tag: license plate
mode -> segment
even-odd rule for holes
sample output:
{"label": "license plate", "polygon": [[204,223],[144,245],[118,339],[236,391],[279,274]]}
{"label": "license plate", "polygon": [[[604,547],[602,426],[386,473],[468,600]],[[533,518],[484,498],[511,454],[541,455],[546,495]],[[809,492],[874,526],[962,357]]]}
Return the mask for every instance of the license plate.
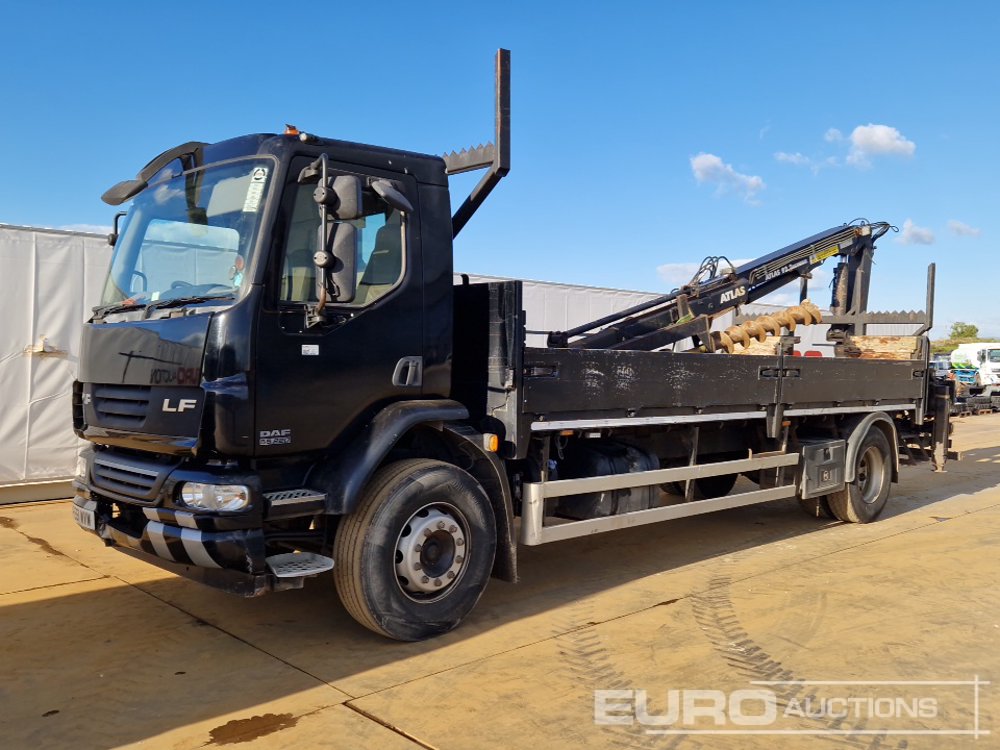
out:
{"label": "license plate", "polygon": [[73,505],[73,516],[75,521],[82,527],[92,531],[96,530],[96,519],[94,510],[84,507]]}

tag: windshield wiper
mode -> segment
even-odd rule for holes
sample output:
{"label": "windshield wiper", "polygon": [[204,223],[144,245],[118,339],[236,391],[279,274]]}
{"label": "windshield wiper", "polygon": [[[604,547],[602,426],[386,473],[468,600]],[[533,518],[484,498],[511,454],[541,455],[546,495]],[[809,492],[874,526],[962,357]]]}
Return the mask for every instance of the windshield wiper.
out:
{"label": "windshield wiper", "polygon": [[118,302],[92,308],[95,319],[102,319],[108,314],[146,309],[146,318],[154,310],[175,307],[187,304],[222,299],[231,299],[236,296],[232,291],[224,293],[188,296],[145,302]]}
{"label": "windshield wiper", "polygon": [[142,309],[146,307],[148,303],[144,302],[128,302],[122,301],[92,308],[95,319],[103,318],[107,314],[118,312],[123,312]]}
{"label": "windshield wiper", "polygon": [[230,299],[235,298],[235,294],[231,292],[211,294],[187,296],[154,301],[144,305],[147,317],[155,310],[181,306],[186,304],[197,303],[215,300]]}

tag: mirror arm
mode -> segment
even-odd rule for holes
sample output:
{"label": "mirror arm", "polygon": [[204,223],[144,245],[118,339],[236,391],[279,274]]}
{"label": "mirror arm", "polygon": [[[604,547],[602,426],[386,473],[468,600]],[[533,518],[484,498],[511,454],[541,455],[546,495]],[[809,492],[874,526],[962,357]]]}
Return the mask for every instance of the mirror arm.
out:
{"label": "mirror arm", "polygon": [[[327,270],[325,266],[316,266],[317,303],[313,305],[308,305],[306,311],[306,328],[316,326],[322,321],[327,299]],[[303,175],[308,171],[307,179],[316,173],[317,165],[320,170],[319,187],[327,187],[327,173],[328,155],[324,153],[300,174],[299,181],[303,182]],[[318,252],[326,250],[328,239],[328,209],[323,203],[317,203],[321,224],[319,231]]]}
{"label": "mirror arm", "polygon": [[119,223],[122,217],[126,216],[128,212],[122,211],[115,213],[113,221],[113,230],[107,237],[108,244],[113,247],[117,242],[119,235]]}

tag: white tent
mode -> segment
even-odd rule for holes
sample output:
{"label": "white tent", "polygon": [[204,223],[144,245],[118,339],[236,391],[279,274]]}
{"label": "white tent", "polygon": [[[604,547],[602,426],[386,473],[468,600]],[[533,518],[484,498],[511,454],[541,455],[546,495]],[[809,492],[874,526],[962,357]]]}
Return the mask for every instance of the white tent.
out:
{"label": "white tent", "polygon": [[[66,495],[79,443],[71,428],[71,390],[78,363],[81,323],[89,317],[91,306],[96,305],[111,251],[104,236],[86,233],[15,226],[0,224],[0,371],[0,502]],[[29,491],[23,484],[35,485]]]}

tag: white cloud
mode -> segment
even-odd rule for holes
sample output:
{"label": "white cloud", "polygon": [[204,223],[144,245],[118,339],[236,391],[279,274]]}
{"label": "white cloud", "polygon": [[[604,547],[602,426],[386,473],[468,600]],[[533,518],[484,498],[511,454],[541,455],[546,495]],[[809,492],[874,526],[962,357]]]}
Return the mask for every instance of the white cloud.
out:
{"label": "white cloud", "polygon": [[776,152],[773,157],[779,162],[789,164],[800,167],[807,167],[814,175],[827,168],[839,166],[839,159],[833,156],[822,158],[818,157],[814,159],[799,152],[790,153],[786,152]]}
{"label": "white cloud", "polygon": [[777,161],[790,164],[797,166],[809,166],[813,163],[810,158],[798,152],[793,153],[781,152],[775,152],[774,157]]}
{"label": "white cloud", "polygon": [[724,163],[721,158],[716,155],[702,152],[690,159],[693,174],[697,182],[717,185],[717,193],[723,193],[732,191],[742,195],[749,202],[753,203],[757,193],[766,188],[764,181],[760,176],[743,174],[737,171],[729,164]]}
{"label": "white cloud", "polygon": [[904,137],[897,128],[880,124],[871,124],[863,126],[857,126],[850,135],[851,148],[847,158],[847,163],[860,168],[866,168],[870,166],[872,157],[882,155],[891,155],[907,157],[912,157],[915,151],[916,146],[914,142]]}
{"label": "white cloud", "polygon": [[[690,262],[686,263],[668,263],[660,265],[656,269],[659,277],[672,289],[677,288],[689,282],[700,267],[700,263]],[[748,259],[731,258],[734,269],[748,262]],[[720,274],[728,273],[729,269],[723,262],[718,270]]]}
{"label": "white cloud", "polygon": [[839,129],[835,128],[829,128],[824,135],[824,140],[827,142],[837,142],[842,141],[844,137],[842,133]]}
{"label": "white cloud", "polygon": [[980,228],[976,228],[957,220],[948,220],[947,224],[950,231],[956,235],[970,237],[980,237],[982,232]]}
{"label": "white cloud", "polygon": [[699,268],[699,263],[668,263],[660,265],[656,268],[658,276],[672,289],[677,288],[684,284],[688,283]]}
{"label": "white cloud", "polygon": [[918,244],[923,245],[932,245],[935,241],[935,237],[934,233],[931,229],[915,225],[911,219],[907,218],[904,222],[900,235],[895,241],[901,244],[908,245]]}

